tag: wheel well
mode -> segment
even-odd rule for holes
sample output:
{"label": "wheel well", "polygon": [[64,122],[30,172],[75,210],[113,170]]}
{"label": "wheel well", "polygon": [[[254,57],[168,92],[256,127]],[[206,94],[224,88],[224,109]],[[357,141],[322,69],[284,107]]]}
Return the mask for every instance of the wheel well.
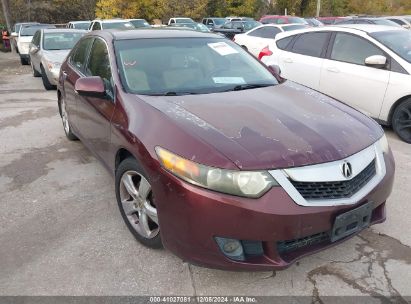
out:
{"label": "wheel well", "polygon": [[127,158],[131,157],[134,158],[133,154],[131,153],[127,150],[123,148],[122,148],[117,152],[115,160],[115,169],[117,170],[118,167],[121,162]]}
{"label": "wheel well", "polygon": [[399,105],[404,101],[408,99],[411,99],[411,95],[408,95],[401,98],[394,103],[390,110],[388,118],[388,124],[391,125],[392,123],[392,117],[394,113],[394,112],[398,105]]}

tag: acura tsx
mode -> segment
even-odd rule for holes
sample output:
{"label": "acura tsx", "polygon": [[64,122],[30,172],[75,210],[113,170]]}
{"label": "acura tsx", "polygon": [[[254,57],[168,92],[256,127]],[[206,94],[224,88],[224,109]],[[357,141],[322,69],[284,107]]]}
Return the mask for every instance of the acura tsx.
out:
{"label": "acura tsx", "polygon": [[61,67],[58,88],[58,104],[66,137],[71,140],[80,139],[114,176],[116,196],[120,212],[127,226],[136,239],[148,247],[159,248],[163,246],[182,258],[197,264],[224,269],[263,270],[284,268],[303,256],[342,242],[369,226],[385,220],[385,203],[392,189],[394,170],[394,160],[386,138],[380,126],[362,113],[319,93],[290,81],[282,82],[273,69],[264,65],[236,44],[216,34],[177,30],[149,29],[118,32],[112,31],[95,31],[84,36],[71,51]]}

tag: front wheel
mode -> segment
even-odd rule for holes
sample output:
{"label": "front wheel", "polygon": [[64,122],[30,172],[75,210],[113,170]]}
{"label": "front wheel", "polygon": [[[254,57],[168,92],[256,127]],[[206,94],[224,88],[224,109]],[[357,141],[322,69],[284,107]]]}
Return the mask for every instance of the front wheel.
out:
{"label": "front wheel", "polygon": [[30,61],[31,63],[31,67],[33,76],[36,77],[40,77],[41,75],[42,74],[38,72],[35,68],[32,61]]}
{"label": "front wheel", "polygon": [[398,136],[404,141],[411,144],[411,99],[407,99],[398,105],[394,111],[392,119],[392,125],[393,129]]}
{"label": "front wheel", "polygon": [[20,55],[20,59],[21,65],[28,65],[29,63],[28,59],[24,58],[21,56]]}
{"label": "front wheel", "polygon": [[55,86],[51,84],[48,78],[44,68],[43,66],[40,66],[41,70],[41,75],[43,84],[45,89],[47,90],[51,90],[55,89]]}
{"label": "front wheel", "polygon": [[115,183],[116,196],[120,212],[129,230],[139,242],[148,247],[157,249],[163,247],[162,245],[156,205],[151,185],[146,175],[138,163],[134,158],[127,158],[121,162],[116,172]]}
{"label": "front wheel", "polygon": [[79,139],[72,133],[71,129],[71,126],[69,121],[66,109],[66,105],[64,99],[65,98],[61,98],[60,105],[60,110],[63,126],[65,133],[66,137],[70,140],[73,141]]}

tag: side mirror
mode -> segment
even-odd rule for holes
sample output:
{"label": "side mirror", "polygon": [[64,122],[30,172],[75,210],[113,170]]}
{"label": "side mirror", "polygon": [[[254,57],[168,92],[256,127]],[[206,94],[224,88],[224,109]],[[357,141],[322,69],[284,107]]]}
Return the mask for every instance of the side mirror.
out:
{"label": "side mirror", "polygon": [[104,83],[100,76],[92,76],[90,77],[86,77],[80,78],[76,81],[75,86],[75,90],[79,95],[93,97],[104,97],[106,94]]}
{"label": "side mirror", "polygon": [[18,33],[14,32],[12,32],[11,35],[11,37],[17,37],[18,35]]}
{"label": "side mirror", "polygon": [[35,54],[33,53],[37,53],[39,51],[39,47],[33,44],[30,44],[30,47],[29,52]]}
{"label": "side mirror", "polygon": [[372,55],[374,56],[370,56],[365,59],[365,65],[368,66],[381,69],[381,68],[385,68],[387,63],[387,59],[385,56],[379,55]]}
{"label": "side mirror", "polygon": [[271,73],[277,80],[280,84],[281,83],[285,82],[286,79],[282,77],[281,76],[281,70],[279,66],[275,65],[269,65],[267,68]]}

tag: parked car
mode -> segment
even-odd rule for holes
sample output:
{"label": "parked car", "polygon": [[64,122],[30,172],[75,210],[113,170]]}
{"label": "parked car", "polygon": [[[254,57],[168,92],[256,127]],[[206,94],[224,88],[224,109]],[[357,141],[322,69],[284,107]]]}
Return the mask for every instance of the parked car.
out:
{"label": "parked car", "polygon": [[17,39],[19,35],[20,28],[24,25],[29,25],[40,24],[37,22],[25,22],[21,23],[16,23],[13,28],[13,30],[10,35],[11,39],[11,41],[10,41],[14,48],[17,53],[18,53]]}
{"label": "parked car", "polygon": [[293,16],[272,15],[266,15],[262,17],[261,16],[260,22],[263,24],[309,24],[304,19],[299,17]]}
{"label": "parked car", "polygon": [[34,35],[29,48],[29,53],[32,72],[34,77],[42,77],[43,84],[46,90],[54,89],[57,84],[61,65],[69,52],[77,42],[86,32],[85,30],[65,29],[39,29]]}
{"label": "parked car", "polygon": [[89,28],[91,23],[91,21],[70,21],[69,23],[68,21],[67,28],[75,29],[86,30],[90,29]]}
{"label": "parked car", "polygon": [[208,27],[209,29],[213,29],[213,28],[222,26],[227,20],[225,18],[211,17],[206,17],[208,18],[203,18],[202,23]]}
{"label": "parked car", "polygon": [[382,19],[386,19],[394,22],[407,29],[411,29],[411,17],[407,16],[384,16],[380,18]]}
{"label": "parked car", "polygon": [[321,21],[320,21],[315,18],[304,18],[304,19],[307,23],[309,25],[313,27],[325,26],[324,25]]}
{"label": "parked car", "polygon": [[170,27],[185,28],[197,31],[204,32],[210,32],[210,30],[208,27],[201,23],[177,23],[170,25]]}
{"label": "parked car", "polygon": [[125,19],[128,21],[136,28],[151,28],[151,25],[144,19]]}
{"label": "parked car", "polygon": [[135,29],[135,28],[129,21],[122,19],[95,19],[97,20],[93,20],[91,24],[90,23],[89,31],[100,30],[112,29],[123,30],[128,30]]}
{"label": "parked car", "polygon": [[57,97],[67,139],[80,139],[115,177],[115,190],[120,212],[127,226],[136,239],[148,247],[157,248],[164,246],[185,260],[209,266],[227,269],[282,269],[301,257],[344,241],[362,229],[385,220],[385,203],[392,189],[394,170],[394,160],[383,131],[377,123],[363,114],[315,91],[289,81],[279,84],[270,70],[236,44],[218,35],[192,31],[143,29],[138,31],[94,32],[85,35],[73,49],[61,67]]}
{"label": "parked car", "polygon": [[273,42],[277,34],[282,32],[306,28],[308,27],[308,25],[300,24],[284,24],[280,25],[274,24],[265,24],[267,25],[262,25],[242,34],[236,34],[233,40],[238,44],[247,50],[252,54],[257,57],[263,48],[267,46],[271,42]]}
{"label": "parked car", "polygon": [[168,22],[168,25],[172,25],[178,23],[185,23],[183,24],[190,23],[194,23],[194,22],[191,18],[181,17],[173,17],[175,18],[170,18]]}
{"label": "parked car", "polygon": [[400,25],[390,20],[381,18],[351,18],[346,20],[338,21],[334,24],[336,25],[349,24],[373,24],[380,25],[393,26],[400,27]]}
{"label": "parked car", "polygon": [[30,25],[25,25],[21,26],[17,39],[17,44],[18,52],[20,57],[20,61],[22,65],[28,65],[30,60],[29,53],[29,47],[33,37],[34,33],[38,30],[43,28],[47,28],[51,29],[56,27],[54,25],[44,24],[34,24]]}
{"label": "parked car", "polygon": [[227,38],[232,40],[236,34],[246,32],[252,29],[261,25],[261,23],[254,20],[248,20],[246,21],[229,21],[225,23],[225,24],[218,28],[214,28],[212,32],[220,33],[226,36]]}
{"label": "parked car", "polygon": [[342,25],[337,27],[332,27],[302,30],[295,33],[282,33],[278,35],[275,43],[270,44],[269,48],[272,54],[261,59],[268,65],[277,65],[281,71],[281,76],[319,91],[339,100],[361,111],[374,118],[384,125],[391,125],[400,138],[411,144],[411,32],[397,27],[373,25]]}
{"label": "parked car", "polygon": [[332,25],[338,22],[345,20],[352,19],[351,17],[342,17],[334,16],[331,16],[327,17],[317,17],[316,19],[323,23],[325,25]]}

